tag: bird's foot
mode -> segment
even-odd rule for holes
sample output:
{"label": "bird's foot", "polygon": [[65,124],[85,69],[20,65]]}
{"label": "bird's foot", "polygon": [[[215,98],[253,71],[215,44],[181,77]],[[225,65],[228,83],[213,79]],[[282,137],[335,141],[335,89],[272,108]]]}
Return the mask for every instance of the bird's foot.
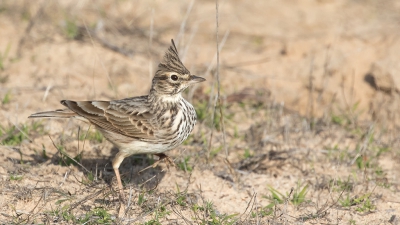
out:
{"label": "bird's foot", "polygon": [[157,155],[159,158],[159,160],[153,164],[153,168],[155,168],[159,163],[160,162],[163,160],[165,160],[168,167],[170,166],[175,167],[176,167],[176,165],[172,159],[168,156],[163,153],[158,153],[160,154],[154,154]]}
{"label": "bird's foot", "polygon": [[126,206],[125,201],[121,201],[120,204],[120,206],[118,212],[118,218],[124,218],[124,217],[126,213]]}
{"label": "bird's foot", "polygon": [[153,154],[155,155],[159,157],[159,158],[156,162],[149,166],[139,171],[139,173],[140,173],[150,168],[154,168],[158,166],[158,164],[165,159],[168,169],[171,164],[173,167],[177,167],[176,166],[173,160],[168,156],[163,153],[158,153],[160,154]]}
{"label": "bird's foot", "polygon": [[123,189],[119,189],[119,194],[118,198],[119,196],[120,205],[118,211],[118,218],[124,218],[126,211],[126,205],[127,201],[125,197],[125,195]]}

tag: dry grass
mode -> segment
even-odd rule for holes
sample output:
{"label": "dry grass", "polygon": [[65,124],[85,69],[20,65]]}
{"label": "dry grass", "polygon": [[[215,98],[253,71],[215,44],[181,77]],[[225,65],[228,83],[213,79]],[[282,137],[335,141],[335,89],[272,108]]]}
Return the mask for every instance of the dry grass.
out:
{"label": "dry grass", "polygon": [[[400,215],[399,181],[400,172],[399,103],[400,84],[396,78],[399,41],[397,29],[399,4],[388,0],[382,5],[368,0],[362,4],[356,1],[341,0],[297,3],[283,1],[273,4],[266,1],[257,1],[253,4],[241,2],[220,2],[219,9],[220,59],[220,96],[218,90],[215,39],[215,2],[184,2],[158,3],[145,1],[51,2],[32,3],[27,1],[0,1],[0,24],[5,31],[0,39],[0,177],[0,220],[10,224],[303,224],[398,224]],[[83,123],[73,120],[27,120],[28,115],[37,111],[58,108],[60,99],[112,99],[144,94],[149,88],[153,67],[168,45],[170,38],[178,38],[185,65],[194,73],[207,78],[207,83],[187,91],[185,95],[195,106],[199,121],[194,131],[181,147],[168,153],[176,160],[177,168],[169,168],[164,164],[138,173],[155,161],[152,156],[140,155],[127,158],[121,166],[128,203],[120,204],[110,160],[117,150],[97,132]],[[221,101],[217,103],[217,92]]]}

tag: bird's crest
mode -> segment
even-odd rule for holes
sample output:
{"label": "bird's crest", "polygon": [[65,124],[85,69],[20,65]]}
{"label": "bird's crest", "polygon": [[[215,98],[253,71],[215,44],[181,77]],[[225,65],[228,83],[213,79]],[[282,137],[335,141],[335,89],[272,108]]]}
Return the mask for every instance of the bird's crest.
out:
{"label": "bird's crest", "polygon": [[171,45],[165,54],[163,60],[158,66],[158,70],[161,70],[167,72],[176,72],[183,75],[184,74],[190,74],[189,70],[185,67],[179,58],[178,52],[174,42],[172,38],[171,40]]}

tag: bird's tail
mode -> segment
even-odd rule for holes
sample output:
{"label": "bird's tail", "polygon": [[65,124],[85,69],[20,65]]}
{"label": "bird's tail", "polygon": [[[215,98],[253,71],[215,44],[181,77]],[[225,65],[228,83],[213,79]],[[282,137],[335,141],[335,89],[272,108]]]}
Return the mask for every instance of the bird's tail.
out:
{"label": "bird's tail", "polygon": [[51,117],[60,118],[68,118],[73,117],[78,115],[74,112],[68,109],[61,109],[60,110],[41,112],[35,113],[29,116],[28,118],[47,118]]}

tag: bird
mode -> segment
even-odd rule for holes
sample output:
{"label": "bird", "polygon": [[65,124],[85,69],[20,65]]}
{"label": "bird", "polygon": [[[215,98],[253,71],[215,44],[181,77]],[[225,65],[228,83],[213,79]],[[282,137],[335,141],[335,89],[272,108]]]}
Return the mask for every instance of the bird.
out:
{"label": "bird", "polygon": [[196,123],[196,112],[193,106],[186,100],[182,97],[182,92],[190,86],[207,80],[201,76],[192,75],[179,58],[178,51],[172,38],[171,43],[162,60],[159,64],[152,81],[150,90],[148,95],[125,98],[120,100],[102,101],[82,101],[62,100],[61,102],[66,108],[57,110],[34,113],[28,118],[75,118],[83,120],[94,126],[105,138],[116,146],[119,150],[113,159],[112,164],[115,174],[119,191],[119,196],[121,200],[125,200],[119,168],[123,160],[127,157],[137,154],[151,154],[159,156],[158,162],[164,159],[170,159],[163,153],[177,147],[186,139],[192,131]]}

